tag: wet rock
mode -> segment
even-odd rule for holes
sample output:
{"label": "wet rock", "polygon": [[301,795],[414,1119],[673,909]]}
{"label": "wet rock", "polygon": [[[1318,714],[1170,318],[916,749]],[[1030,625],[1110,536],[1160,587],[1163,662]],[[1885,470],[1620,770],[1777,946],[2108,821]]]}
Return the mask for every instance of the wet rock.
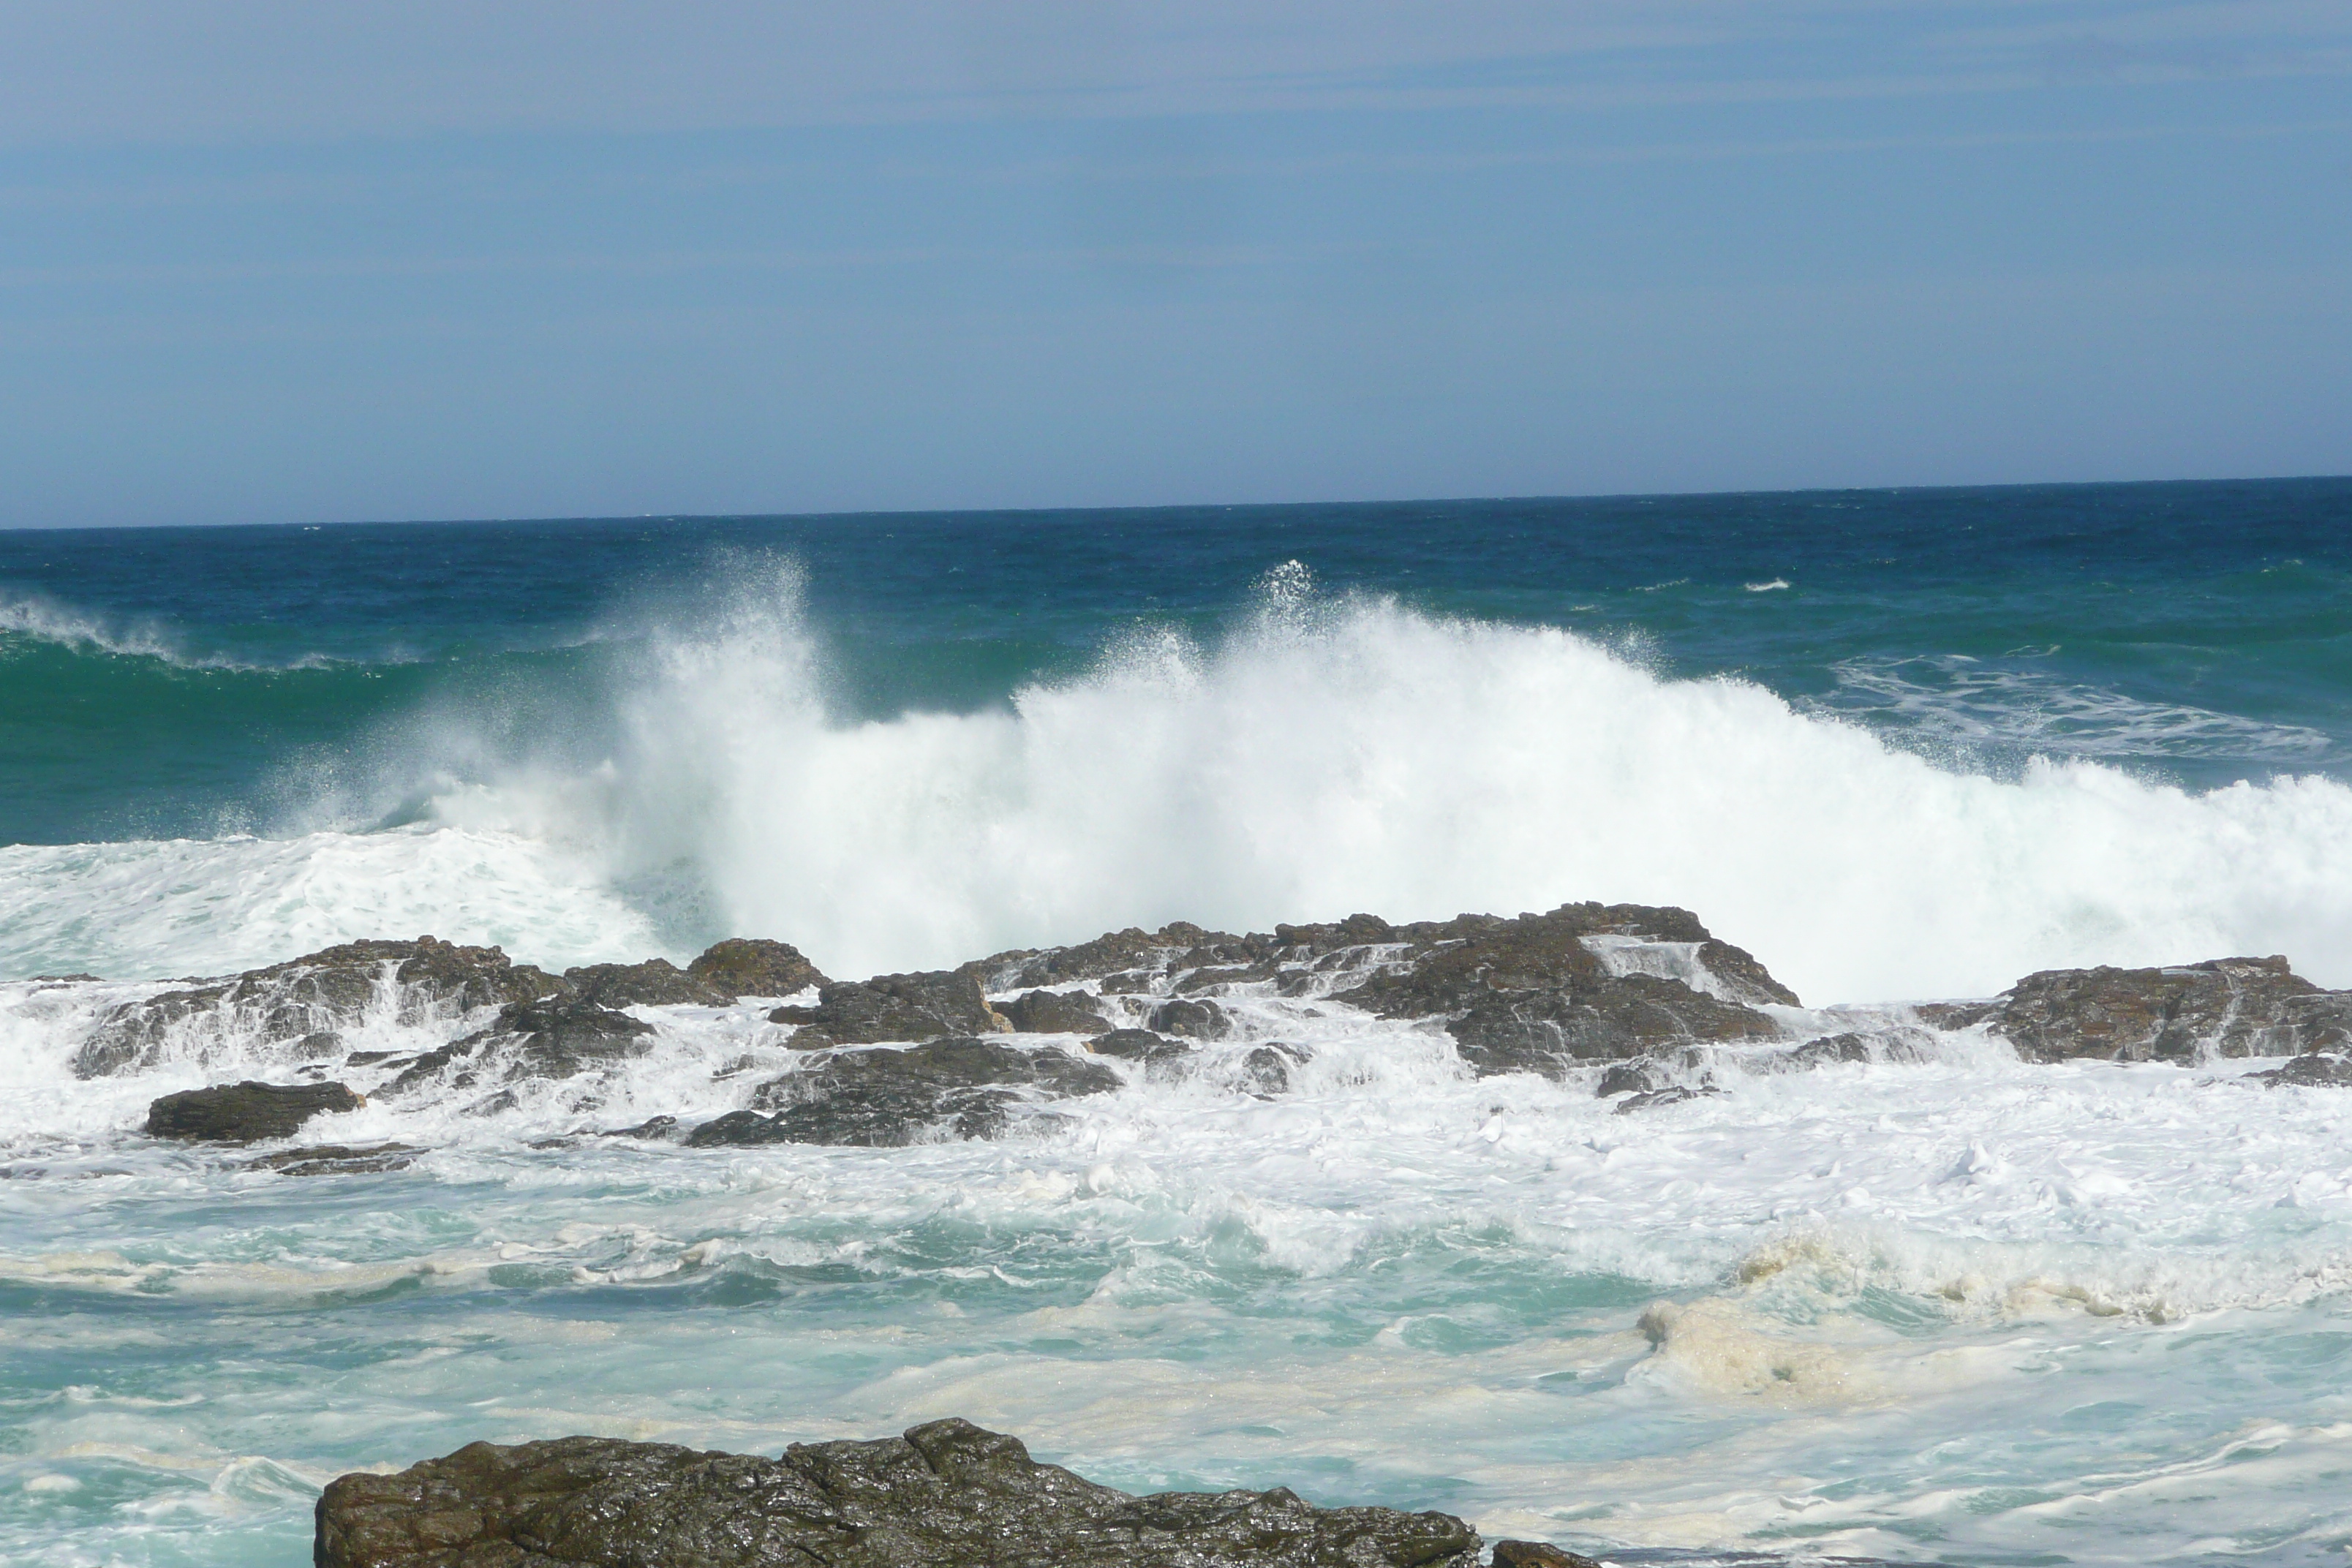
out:
{"label": "wet rock", "polygon": [[395,1078],[384,1092],[404,1095],[446,1078],[452,1087],[463,1088],[488,1079],[572,1077],[588,1068],[645,1054],[655,1033],[652,1026],[625,1013],[594,1005],[568,992],[561,996],[504,1007],[489,1026],[419,1057]]}
{"label": "wet rock", "polygon": [[1235,1086],[1248,1093],[1265,1098],[1289,1092],[1294,1085],[1296,1069],[1311,1059],[1311,1053],[1303,1047],[1282,1042],[1272,1042],[1251,1049],[1240,1059]]}
{"label": "wet rock", "polygon": [[606,1137],[624,1137],[651,1141],[667,1141],[676,1135],[679,1123],[677,1117],[665,1114],[656,1116],[645,1121],[631,1127],[614,1130],[600,1134]]}
{"label": "wet rock", "polygon": [[425,935],[412,942],[368,941],[341,944],[287,962],[123,1005],[107,1015],[76,1052],[75,1074],[88,1079],[152,1065],[176,1039],[194,1036],[199,1055],[205,1039],[237,1034],[271,1045],[353,1027],[376,1005],[380,989],[389,987],[392,1005],[403,1021],[415,1022],[437,1007],[465,1011],[547,997],[568,991],[565,983],[531,966],[513,964],[499,948],[461,947]]}
{"label": "wet rock", "polygon": [[1175,999],[1163,1003],[1150,1012],[1147,1024],[1151,1030],[1163,1034],[1211,1040],[1225,1038],[1234,1031],[1231,1020],[1225,1010],[1213,1002],[1192,999]]}
{"label": "wet rock", "polygon": [[2310,1053],[2294,1058],[2282,1067],[2248,1075],[2251,1080],[2262,1082],[2268,1088],[2296,1087],[2322,1087],[2352,1088],[2352,1057],[2325,1053]]}
{"label": "wet rock", "polygon": [[800,1026],[790,1042],[795,1048],[823,1048],[830,1046],[923,1040],[1009,1030],[1006,1018],[991,1009],[973,973],[963,971],[880,975],[865,982],[834,983],[824,985],[814,1007],[782,1006],[768,1014],[771,1022]]}
{"label": "wet rock", "polygon": [[289,1176],[375,1173],[405,1168],[422,1150],[396,1142],[364,1146],[317,1145],[278,1152],[246,1162],[244,1169],[268,1170]]}
{"label": "wet rock", "polygon": [[1084,994],[1040,990],[1034,990],[996,1008],[1016,1031],[1025,1033],[1066,1033],[1095,1035],[1112,1027],[1092,999]]}
{"label": "wet rock", "polygon": [[1180,962],[1189,953],[1229,952],[1248,941],[1179,921],[1153,932],[1132,927],[1069,947],[1001,952],[963,966],[993,992],[1055,985],[1122,974],[1148,979],[1174,966],[1198,967]]}
{"label": "wet rock", "polygon": [[1494,1544],[1491,1561],[1493,1568],[1603,1568],[1597,1561],[1545,1543],[1505,1539]]}
{"label": "wet rock", "polygon": [[1098,1036],[1087,1042],[1087,1049],[1095,1055],[1141,1064],[1149,1078],[1162,1078],[1197,1054],[1192,1046],[1139,1028],[1121,1028]]}
{"label": "wet rock", "polygon": [[1286,1489],[1132,1496],[1034,1461],[1019,1440],[951,1418],[909,1428],[901,1438],[789,1446],[776,1460],[611,1438],[571,1437],[502,1447],[480,1442],[394,1475],[350,1474],[330,1482],[317,1506],[314,1558],[320,1568],[643,1568],[667,1563],[728,1568],[907,1568],[912,1564],[1052,1568],[1475,1568],[1480,1542],[1472,1527],[1449,1515],[1366,1508],[1317,1509]]}
{"label": "wet rock", "polygon": [[1672,1085],[1656,1089],[1634,1094],[1614,1107],[1614,1113],[1621,1115],[1677,1104],[1696,1099],[1718,1096],[1723,1091],[1712,1086],[1695,1088],[1685,1085]]}
{"label": "wet rock", "polygon": [[749,1110],[731,1113],[695,1130],[686,1142],[697,1147],[786,1142],[884,1147],[901,1146],[938,1132],[968,1139],[997,1137],[1023,1103],[1107,1092],[1121,1086],[1116,1070],[1055,1047],[1029,1051],[993,1041],[968,1037],[942,1039],[907,1048],[839,1052],[759,1087]]}
{"label": "wet rock", "polygon": [[278,1086],[249,1079],[234,1085],[217,1086],[162,1096],[151,1103],[145,1126],[150,1136],[193,1141],[249,1142],[291,1136],[315,1114],[357,1110],[364,1101],[341,1082]]}
{"label": "wet rock", "polygon": [[732,996],[782,997],[796,994],[811,986],[825,984],[826,977],[793,945],[766,939],[731,938],[715,943],[689,963],[687,973],[694,979]]}
{"label": "wet rock", "polygon": [[[2293,973],[2284,957],[2222,959],[2174,967],[2137,969],[2107,968],[2041,972],[2028,976],[1990,1005],[1979,1020],[2011,1043],[2024,1059],[2045,1062],[2086,1058],[2127,1061],[2192,1061],[2208,1057],[2270,1057],[2352,1047],[2352,993],[2326,991]],[[1933,1021],[1961,1016],[1954,1009],[1921,1009]]]}
{"label": "wet rock", "polygon": [[[1463,1057],[1481,1076],[1522,1070],[1563,1077],[1569,1061],[1633,1058],[1675,1044],[1771,1039],[1782,1035],[1780,1025],[1754,1008],[1658,974],[1622,972],[1622,953],[1633,947],[1670,948],[1689,958],[1691,976],[1721,987],[1728,974],[1748,995],[1794,1002],[1748,953],[1713,939],[1687,910],[1583,903],[1520,917],[1463,916],[1451,922],[1391,928],[1407,947],[1363,982],[1333,996],[1389,1017],[1443,1019]],[[1283,928],[1307,937],[1304,947],[1327,940],[1310,928]]]}
{"label": "wet rock", "polygon": [[635,1005],[724,1005],[734,1001],[734,994],[708,983],[656,957],[634,965],[604,964],[578,967],[565,971],[563,977],[584,1002],[607,1009]]}

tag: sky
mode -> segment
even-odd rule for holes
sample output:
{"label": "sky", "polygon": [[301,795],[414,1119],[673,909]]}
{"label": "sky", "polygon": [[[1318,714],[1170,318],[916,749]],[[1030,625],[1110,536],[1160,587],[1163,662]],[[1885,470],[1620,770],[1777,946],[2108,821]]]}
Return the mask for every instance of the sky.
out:
{"label": "sky", "polygon": [[1637,3],[1003,0],[738,4],[13,0],[0,10],[0,527],[1155,504],[2285,475],[2352,472],[2352,6],[2342,0],[1641,0]]}

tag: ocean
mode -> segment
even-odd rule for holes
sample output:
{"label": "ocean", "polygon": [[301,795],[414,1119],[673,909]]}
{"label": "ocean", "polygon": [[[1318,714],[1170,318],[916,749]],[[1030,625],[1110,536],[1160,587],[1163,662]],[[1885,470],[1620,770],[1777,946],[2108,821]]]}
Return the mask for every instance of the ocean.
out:
{"label": "ocean", "polygon": [[[788,941],[835,978],[929,969],[1177,921],[1238,933],[1368,911],[1401,922],[1596,901],[1682,906],[1801,995],[1788,1026],[1818,1035],[1933,999],[1991,996],[2033,970],[2280,954],[2321,985],[2352,988],[2352,479],[2276,481],[1113,510],[0,532],[0,1563],[36,1564],[301,1564],[325,1479],[492,1441],[590,1432],[753,1451],[964,1415],[1092,1478],[1132,1489],[1290,1485],[1314,1500],[1427,1508],[1625,1562],[1817,1554],[1965,1563],[2342,1563],[2352,1531],[2352,1090],[2250,1089],[2241,1062],[2028,1065],[1979,1031],[1934,1032],[1922,1058],[1723,1078],[1717,1093],[1622,1116],[1586,1075],[1472,1078],[1442,1033],[1240,990],[1234,1013],[1307,1058],[1281,1093],[1144,1076],[991,1139],[700,1149],[593,1133],[739,1109],[783,1036],[761,1007],[652,1007],[644,1055],[495,1100],[373,1097],[306,1139],[421,1149],[405,1168],[297,1177],[140,1131],[156,1095],[298,1067],[258,1037],[82,1079],[74,1053],[111,1007],[361,937],[488,943],[544,969],[693,954],[728,935]],[[423,1049],[462,1022],[379,1010],[336,1049]]]}

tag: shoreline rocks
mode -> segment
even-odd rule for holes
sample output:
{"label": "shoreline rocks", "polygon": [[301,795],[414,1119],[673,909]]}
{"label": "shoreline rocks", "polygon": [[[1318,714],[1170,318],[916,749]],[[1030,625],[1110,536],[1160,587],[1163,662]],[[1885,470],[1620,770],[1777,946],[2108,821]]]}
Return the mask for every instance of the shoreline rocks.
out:
{"label": "shoreline rocks", "polygon": [[[348,1474],[329,1483],[315,1510],[316,1568],[640,1568],[670,1562],[723,1568],[908,1568],[911,1564],[989,1564],[1020,1568],[1475,1568],[1482,1544],[1476,1530],[1453,1515],[1373,1508],[1317,1508],[1286,1489],[1134,1496],[1034,1460],[1019,1439],[952,1418],[913,1426],[897,1438],[791,1445],[777,1459],[583,1436],[505,1447],[480,1442],[393,1475]],[[1514,1543],[1513,1568],[1576,1568],[1580,1561],[1532,1543]]]}
{"label": "shoreline rocks", "polygon": [[313,1115],[359,1109],[365,1101],[341,1082],[278,1086],[248,1079],[236,1084],[183,1091],[160,1097],[151,1103],[144,1128],[150,1136],[193,1142],[247,1143],[293,1136]]}
{"label": "shoreline rocks", "polygon": [[2352,993],[2326,991],[2294,973],[2285,957],[2219,959],[2176,966],[2127,969],[2110,967],[2036,972],[1989,1002],[1927,1004],[1916,1011],[1939,1028],[1981,1026],[2010,1042],[2026,1061],[2052,1062],[2086,1058],[2123,1061],[2192,1062],[2205,1058],[2288,1057],[2309,1051],[2352,1049]]}

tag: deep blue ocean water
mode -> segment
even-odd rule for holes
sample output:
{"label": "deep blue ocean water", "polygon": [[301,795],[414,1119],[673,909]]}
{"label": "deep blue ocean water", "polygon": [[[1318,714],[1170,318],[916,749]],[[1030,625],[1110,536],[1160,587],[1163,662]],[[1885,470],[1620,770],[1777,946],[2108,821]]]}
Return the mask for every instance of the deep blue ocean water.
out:
{"label": "deep blue ocean water", "polygon": [[[495,1441],[589,1431],[755,1451],[962,1414],[1118,1486],[1292,1485],[1317,1500],[1454,1509],[1486,1530],[1605,1553],[1821,1553],[1976,1564],[2340,1563],[2352,1534],[2352,1115],[2341,1090],[2254,1089],[2242,1063],[2029,1066],[1981,1034],[1922,1029],[1902,1002],[1994,993],[2033,968],[2276,953],[2328,985],[2352,984],[2352,479],[1110,511],[0,533],[0,1563],[289,1568],[309,1560],[310,1505],[328,1477]],[[702,1150],[600,1135],[655,1115],[718,1116],[796,1059],[761,1004],[653,1009],[646,1055],[505,1097],[380,1095],[381,1068],[483,1020],[371,1015],[319,1063],[257,1035],[187,1033],[137,1072],[79,1079],[74,1049],[113,1005],[355,937],[438,933],[549,966],[691,953],[722,934],[779,937],[846,978],[1180,920],[1239,930],[1369,910],[1404,920],[1589,899],[1685,905],[1803,994],[1790,1031],[1908,1030],[1912,1057],[1791,1074],[1721,1064],[1717,1093],[1624,1117],[1583,1077],[1472,1079],[1444,1037],[1307,998],[1228,997],[1250,1030],[1192,1080],[1138,1080],[986,1142]],[[310,1069],[350,1076],[375,1098],[300,1139],[422,1148],[401,1171],[293,1178],[142,1132],[151,1098],[200,1083]],[[1241,1092],[1209,1069],[1276,1033],[1309,1054],[1286,1093]]]}

